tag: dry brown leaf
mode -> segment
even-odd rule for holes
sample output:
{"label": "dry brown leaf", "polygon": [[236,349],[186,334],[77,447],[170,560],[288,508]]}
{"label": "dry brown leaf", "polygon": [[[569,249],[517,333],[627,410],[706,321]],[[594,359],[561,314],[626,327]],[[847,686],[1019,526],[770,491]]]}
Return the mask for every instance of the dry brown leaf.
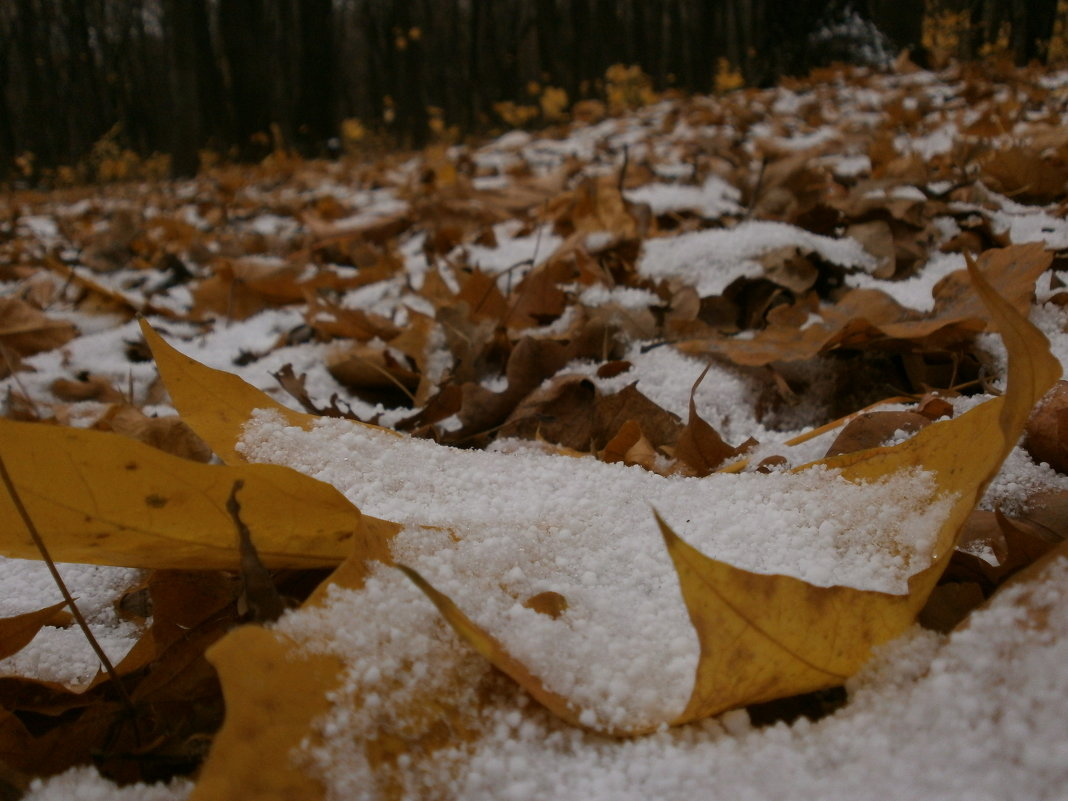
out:
{"label": "dry brown leaf", "polygon": [[930,424],[931,420],[927,417],[916,412],[906,411],[877,411],[859,415],[850,420],[829,447],[825,455],[832,456],[878,447],[888,441],[896,432],[901,431],[911,434]]}
{"label": "dry brown leaf", "polygon": [[338,348],[330,352],[326,359],[326,366],[331,375],[348,390],[368,403],[380,403],[393,407],[414,405],[414,393],[419,383],[419,376],[401,362],[385,347],[357,343],[345,348]]}
{"label": "dry brown leaf", "polygon": [[0,659],[4,659],[17,652],[30,643],[42,627],[52,624],[63,613],[67,602],[62,601],[48,607],[11,617],[0,618]]}
{"label": "dry brown leaf", "polygon": [[[1009,378],[1006,393],[954,419],[930,424],[904,443],[828,458],[798,469],[837,468],[845,479],[858,482],[875,480],[919,467],[934,474],[936,488],[929,499],[943,498],[951,502],[926,566],[915,566],[907,594],[895,595],[840,586],[818,587],[790,576],[753,573],[707,557],[683,541],[657,516],[670,555],[678,573],[684,599],[702,649],[691,698],[675,724],[697,720],[736,707],[839,685],[868,661],[872,648],[901,634],[915,620],[948,563],[962,524],[1019,438],[1031,409],[1061,375],[1060,363],[1050,354],[1048,340],[986,282],[979,270],[969,263],[975,287],[999,329],[1009,354]],[[460,635],[561,718],[575,724],[574,712],[567,699],[549,691],[490,634],[476,625],[447,599],[419,577],[411,575]]]}
{"label": "dry brown leaf", "polygon": [[225,316],[235,320],[243,320],[267,308],[301,302],[305,296],[305,286],[299,282],[302,270],[288,264],[250,259],[224,260],[216,265],[212,275],[203,281],[193,290],[194,307],[199,313],[209,312]]}
{"label": "dry brown leaf", "polygon": [[[0,298],[0,346],[7,348],[19,355],[24,356],[60,347],[70,341],[78,332],[70,322],[50,318],[41,311],[16,298]],[[5,366],[0,362],[0,372],[6,371]]]}
{"label": "dry brown leaf", "polygon": [[677,416],[658,405],[637,389],[637,382],[633,382],[617,392],[599,397],[596,402],[593,438],[596,447],[606,447],[609,440],[616,436],[629,420],[635,421],[640,427],[643,434],[654,447],[673,446],[677,440],[683,425]]}
{"label": "dry brown leaf", "polygon": [[991,188],[1021,203],[1047,204],[1063,197],[1068,181],[1068,168],[1061,162],[1046,158],[1039,152],[1026,146],[1016,146],[994,150],[982,162],[982,180]]}
{"label": "dry brown leaf", "polygon": [[[834,305],[820,309],[821,322],[799,326],[797,316],[787,307],[778,307],[768,314],[768,326],[748,339],[726,338],[692,340],[676,345],[683,352],[694,354],[721,354],[737,364],[758,366],[777,361],[801,361],[835,349],[862,347],[871,342],[892,339],[921,341],[936,337],[940,343],[962,341],[985,328],[990,315],[970,289],[966,271],[960,270],[945,277],[934,289],[935,309],[926,317],[902,306],[879,290],[855,289],[848,292]],[[1021,314],[1030,306],[1035,279],[1051,264],[1052,256],[1040,242],[985,251],[979,261],[980,267],[996,290]]]}
{"label": "dry brown leaf", "polygon": [[74,380],[64,379],[57,379],[53,381],[50,388],[53,394],[61,400],[73,402],[90,400],[108,403],[120,403],[125,400],[124,396],[112,386],[110,380],[103,376],[93,375],[87,375]]}
{"label": "dry brown leaf", "polygon": [[656,451],[642,431],[639,423],[633,419],[625,422],[614,437],[607,442],[599,455],[600,460],[610,463],[621,462],[628,466],[637,464],[646,469],[652,469],[656,459]]}
{"label": "dry brown leaf", "polygon": [[172,416],[156,418],[148,417],[136,407],[125,404],[117,404],[110,407],[100,419],[91,427],[96,430],[111,431],[138,440],[173,455],[199,462],[210,462],[212,455],[211,449],[180,417]]}
{"label": "dry brown leaf", "polygon": [[401,332],[388,318],[360,309],[354,309],[327,302],[315,293],[308,293],[308,305],[305,311],[305,321],[323,341],[327,341],[337,338],[345,338],[366,341],[377,337],[388,342]]}
{"label": "dry brown leaf", "polygon": [[532,439],[539,435],[549,442],[580,451],[589,451],[592,443],[594,406],[598,395],[595,385],[585,376],[569,375],[557,375],[544,386],[535,390],[518,404],[500,428],[498,433],[503,437],[519,437]]}
{"label": "dry brown leaf", "polygon": [[868,253],[875,257],[877,261],[877,267],[871,273],[878,278],[888,278],[893,276],[896,269],[896,250],[893,233],[888,223],[883,220],[872,220],[867,222],[850,225],[845,232],[846,237],[858,241]]}
{"label": "dry brown leaf", "polygon": [[765,277],[774,283],[795,293],[801,295],[811,288],[819,276],[819,272],[803,248],[793,245],[770,250],[761,255],[758,260],[763,265]]}
{"label": "dry brown leaf", "polygon": [[1060,381],[1032,413],[1027,424],[1024,446],[1036,463],[1044,462],[1054,469],[1062,473],[1068,473],[1068,381]]}
{"label": "dry brown leaf", "polygon": [[687,424],[679,434],[674,453],[676,459],[686,467],[691,474],[701,477],[707,476],[727,460],[738,456],[743,453],[752,442],[746,444],[739,448],[735,448],[724,441],[717,431],[698,414],[695,402],[695,393],[711,367],[710,363],[701,373],[691,388]]}

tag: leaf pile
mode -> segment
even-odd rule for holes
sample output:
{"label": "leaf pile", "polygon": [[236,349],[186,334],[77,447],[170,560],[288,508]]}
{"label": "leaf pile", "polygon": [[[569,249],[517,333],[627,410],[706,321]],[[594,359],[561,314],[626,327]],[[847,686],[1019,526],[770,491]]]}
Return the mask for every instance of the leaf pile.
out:
{"label": "leaf pile", "polygon": [[[1068,240],[1063,227],[1064,88],[1035,71],[996,76],[968,66],[936,76],[836,71],[768,90],[664,101],[627,117],[533,134],[514,132],[480,148],[434,148],[362,165],[273,159],[253,169],[217,168],[190,182],[80,195],[12,195],[0,224],[0,278],[14,288],[0,302],[0,371],[6,396],[0,448],[26,506],[57,561],[146,568],[142,581],[116,602],[141,628],[140,640],[117,666],[123,691],[101,676],[80,687],[18,675],[0,676],[0,780],[15,786],[87,761],[121,782],[199,771],[193,798],[322,798],[320,773],[290,758],[291,748],[324,746],[323,718],[348,702],[359,720],[369,694],[395,703],[361,747],[378,795],[403,797],[440,750],[479,740],[480,716],[516,703],[516,684],[568,725],[626,736],[837,686],[916,619],[944,632],[1065,536],[1065,482],[1037,488],[1010,509],[973,511],[1026,427],[1028,452],[1063,473],[1068,439],[1063,384],[1031,415],[1062,369],[1028,319],[1037,282],[1044,281],[1051,310],[1065,305],[1056,278]],[[401,447],[415,438],[467,449],[526,449],[647,471],[663,482],[730,480],[728,472],[832,469],[858,485],[922,468],[935,477],[924,505],[946,504],[932,547],[900,595],[745,570],[703,554],[676,533],[677,521],[657,519],[701,650],[686,708],[618,719],[553,686],[540,662],[514,654],[504,632],[486,626],[419,572],[400,566],[474,652],[450,639],[436,677],[412,688],[382,677],[354,687],[345,654],[292,628],[329,611],[340,590],[371,597],[400,532],[466,540],[454,521],[380,519],[360,510],[336,488],[286,466],[247,463],[242,427],[265,408],[309,435],[328,417]],[[22,651],[41,630],[69,624],[59,604],[0,620],[0,657]],[[1,497],[4,557],[38,558],[7,496]],[[544,590],[520,606],[563,627],[577,612],[564,594]],[[684,373],[682,399],[646,377],[655,366]],[[997,331],[1008,354],[1007,385],[997,346],[983,331]],[[282,603],[306,610],[268,629]],[[740,387],[749,409],[731,407],[725,387]],[[900,409],[857,412],[892,397]],[[978,405],[962,395],[996,392]]]}

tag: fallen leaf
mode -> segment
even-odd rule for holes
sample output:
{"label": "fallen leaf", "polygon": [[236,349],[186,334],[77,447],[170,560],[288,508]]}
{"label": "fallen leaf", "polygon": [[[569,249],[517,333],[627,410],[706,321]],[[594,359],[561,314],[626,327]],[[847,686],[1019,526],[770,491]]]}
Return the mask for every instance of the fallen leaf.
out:
{"label": "fallen leaf", "polygon": [[[20,356],[24,356],[53,349],[69,342],[78,332],[70,322],[50,318],[41,311],[18,298],[0,298],[0,345],[11,350]],[[6,368],[0,363],[0,370],[6,375]]]}
{"label": "fallen leaf", "polygon": [[330,399],[331,405],[325,408],[318,405],[311,399],[305,386],[306,374],[296,375],[293,370],[291,364],[287,363],[281,367],[278,371],[271,374],[285,391],[292,397],[299,402],[308,413],[318,416],[333,417],[355,420],[359,418],[352,412],[351,407],[347,409],[341,409],[339,403],[344,403],[335,392]]}
{"label": "fallen leaf", "polygon": [[[110,433],[0,420],[0,451],[28,511],[56,561],[157,568],[236,569],[240,560],[232,522],[225,509],[228,490],[237,479],[245,482],[246,522],[255,533],[261,557],[269,567],[334,567],[346,556],[361,525],[361,514],[335,488],[288,468],[270,465],[206,465],[175,457],[131,439]],[[7,493],[0,496],[0,554],[13,558],[41,558]]]}
{"label": "fallen leaf", "polygon": [[203,281],[193,290],[194,308],[201,312],[209,312],[225,316],[235,320],[245,319],[259,312],[265,308],[301,302],[305,297],[305,288],[299,281],[302,271],[298,268],[283,262],[253,258],[245,258],[233,260],[224,260],[216,265],[212,275]]}
{"label": "fallen leaf", "polygon": [[698,414],[695,402],[695,393],[711,367],[709,363],[698,377],[690,390],[688,420],[686,425],[679,434],[674,453],[675,457],[694,475],[701,477],[708,475],[728,459],[738,456],[747,449],[746,444],[739,448],[732,447],[724,441],[717,431]]}
{"label": "fallen leaf", "polygon": [[326,366],[331,375],[348,390],[369,403],[380,403],[389,407],[414,405],[414,393],[419,383],[419,376],[400,361],[385,347],[356,343],[348,347],[335,350],[326,357]]}
{"label": "fallen leaf", "polygon": [[304,314],[306,322],[324,342],[336,338],[345,338],[366,341],[377,337],[388,342],[401,332],[388,318],[360,309],[347,308],[334,303],[329,303],[315,293],[308,293],[308,305]]}
{"label": "fallen leaf", "polygon": [[576,727],[583,727],[579,720],[579,713],[568,699],[546,688],[539,678],[529,671],[527,667],[511,656],[498,640],[471,620],[445,595],[439,592],[414,570],[402,565],[397,565],[433,603],[442,616],[459,635],[495,666],[513,679],[536,700],[563,720]]}
{"label": "fallen leaf", "polygon": [[[230,801],[238,797],[263,801],[297,801],[322,798],[324,793],[321,783],[290,758],[290,752],[303,743],[315,739],[313,721],[330,710],[329,692],[342,680],[341,664],[336,657],[299,650],[281,636],[256,626],[246,626],[236,630],[210,648],[207,657],[216,668],[226,696],[226,716],[189,801]],[[293,692],[298,687],[308,691]]]}
{"label": "fallen leaf", "polygon": [[148,417],[136,407],[124,403],[112,405],[93,425],[94,430],[111,431],[143,442],[167,453],[200,462],[209,462],[212,457],[211,448],[178,416]]}
{"label": "fallen leaf", "polygon": [[52,623],[62,611],[66,605],[65,600],[47,607],[15,616],[0,619],[0,659],[4,659],[25,647],[36,635],[41,628]]}
{"label": "fallen leaf", "polygon": [[888,278],[893,276],[896,270],[896,251],[893,234],[889,224],[884,220],[872,220],[867,222],[850,225],[846,230],[845,236],[859,241],[866,251],[877,259],[877,266],[871,273],[878,278]]}
{"label": "fallen leaf", "polygon": [[1042,402],[1033,411],[1027,424],[1024,446],[1036,463],[1044,462],[1054,469],[1062,473],[1068,473],[1068,380],[1058,382]]}
{"label": "fallen leaf", "polygon": [[[673,724],[698,720],[735,707],[840,685],[869,659],[872,648],[901,634],[913,623],[949,562],[961,526],[1019,438],[1032,408],[1062,373],[1045,337],[987,282],[973,262],[967,262],[976,290],[998,327],[1009,354],[1007,392],[954,419],[932,423],[901,444],[826,458],[797,469],[837,468],[845,479],[856,482],[871,481],[918,467],[934,474],[936,488],[930,500],[951,500],[926,566],[921,566],[910,576],[908,593],[897,595],[838,586],[819,587],[790,576],[753,573],[708,557],[687,544],[657,515],[657,521],[680,580],[683,598],[700,642],[701,652],[689,703]],[[511,656],[494,636],[477,626],[436,589],[409,572],[460,636],[556,714],[574,725],[575,715],[566,698],[547,690],[538,678]]]}
{"label": "fallen leaf", "polygon": [[638,465],[648,470],[654,470],[657,456],[656,450],[643,433],[640,424],[635,420],[627,420],[620,429],[616,436],[607,442],[599,455],[601,460],[607,462],[621,462],[628,466]]}
{"label": "fallen leaf", "polygon": [[1019,145],[1014,147],[1003,147],[992,150],[990,155],[982,161],[982,179],[993,189],[1021,203],[1046,204],[1061,198],[1068,183],[1068,170],[1063,163],[1043,157],[1041,153],[1031,148]]}
{"label": "fallen leaf", "polygon": [[288,424],[308,429],[318,416],[294,411],[272,399],[234,374],[210,368],[183,354],[171,346],[142,319],[141,330],[150,347],[158,368],[174,404],[183,419],[215,452],[227,465],[244,463],[245,459],[236,448],[243,428],[256,409],[267,409],[279,414]]}
{"label": "fallen leaf", "polygon": [[826,456],[833,456],[877,447],[884,444],[896,433],[900,431],[912,434],[929,424],[931,420],[927,417],[916,412],[906,411],[876,411],[858,415],[847,423],[827,450]]}
{"label": "fallen leaf", "polygon": [[[719,354],[740,365],[761,366],[777,361],[802,361],[836,349],[862,347],[874,341],[884,345],[886,338],[919,341],[936,338],[946,342],[961,342],[984,329],[991,316],[972,291],[965,270],[958,270],[942,279],[932,291],[935,298],[934,311],[926,316],[905,308],[880,290],[853,288],[832,305],[820,309],[821,321],[801,324],[789,307],[779,306],[768,313],[768,326],[749,338],[714,338],[685,341],[676,345],[681,351],[695,355]],[[984,275],[1018,313],[1025,313],[1030,305],[1035,279],[1049,267],[1052,257],[1040,242],[984,251],[979,262]]]}
{"label": "fallen leaf", "polygon": [[112,386],[111,382],[107,377],[96,375],[86,375],[75,380],[63,379],[57,379],[51,383],[51,390],[54,395],[62,400],[75,402],[91,400],[107,403],[120,403],[125,400],[124,396]]}

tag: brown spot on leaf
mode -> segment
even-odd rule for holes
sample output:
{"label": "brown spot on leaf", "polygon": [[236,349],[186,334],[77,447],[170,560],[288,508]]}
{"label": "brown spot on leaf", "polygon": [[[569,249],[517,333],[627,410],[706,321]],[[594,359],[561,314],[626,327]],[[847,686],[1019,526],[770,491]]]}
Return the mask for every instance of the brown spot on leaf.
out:
{"label": "brown spot on leaf", "polygon": [[152,508],[158,509],[163,507],[167,504],[169,499],[160,495],[153,493],[144,498],[146,505]]}

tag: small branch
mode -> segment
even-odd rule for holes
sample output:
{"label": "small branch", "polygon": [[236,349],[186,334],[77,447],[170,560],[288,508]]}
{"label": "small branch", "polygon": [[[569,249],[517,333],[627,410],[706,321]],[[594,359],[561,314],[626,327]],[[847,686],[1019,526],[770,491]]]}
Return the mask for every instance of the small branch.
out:
{"label": "small branch", "polygon": [[617,188],[621,195],[624,191],[626,175],[629,164],[629,146],[625,143],[623,146],[623,161],[619,172]]}
{"label": "small branch", "polygon": [[46,546],[22,501],[2,457],[0,457],[0,476],[7,490],[35,545],[40,553],[74,618],[118,692],[131,714],[136,714],[133,702],[109,658],[90,629],[52,559]]}
{"label": "small branch", "polygon": [[234,482],[226,507],[233,521],[238,534],[240,562],[240,572],[242,580],[242,601],[255,622],[268,622],[278,619],[286,609],[285,601],[279,593],[269,572],[263,564],[252,542],[250,530],[240,517],[241,507],[236,495],[245,483],[240,479]]}

